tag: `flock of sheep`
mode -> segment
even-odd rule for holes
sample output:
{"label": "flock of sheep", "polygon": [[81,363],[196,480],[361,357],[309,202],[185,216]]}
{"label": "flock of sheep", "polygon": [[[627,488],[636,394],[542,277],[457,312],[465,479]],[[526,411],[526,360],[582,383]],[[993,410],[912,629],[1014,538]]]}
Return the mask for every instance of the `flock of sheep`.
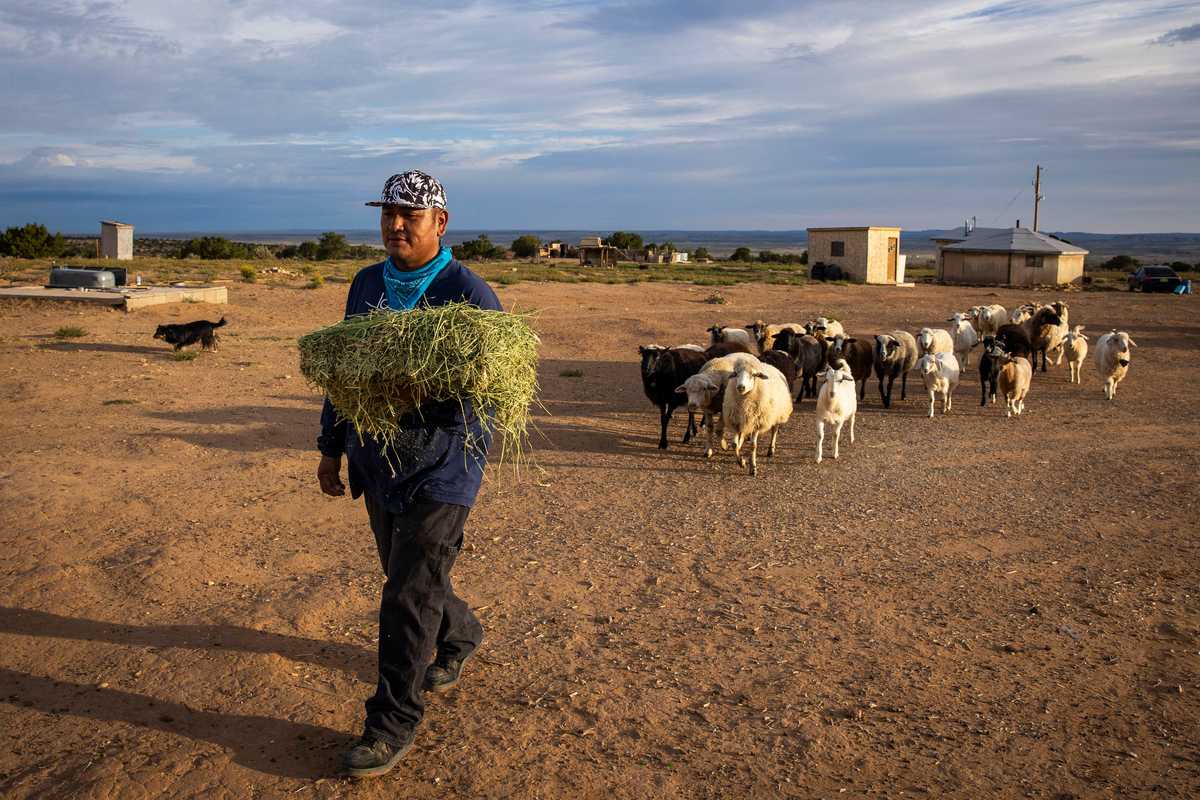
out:
{"label": "flock of sheep", "polygon": [[[878,380],[882,406],[890,408],[894,381],[901,381],[901,400],[906,398],[908,373],[915,371],[923,380],[929,399],[929,417],[933,417],[940,398],[943,415],[951,410],[953,394],[974,348],[981,348],[979,362],[982,406],[1002,395],[1008,417],[1021,415],[1040,356],[1042,370],[1067,358],[1070,382],[1079,384],[1081,367],[1089,351],[1082,324],[1070,327],[1067,303],[1024,304],[1010,313],[1001,305],[976,306],[950,316],[951,329],[922,328],[916,335],[899,329],[867,339],[847,336],[840,321],[821,317],[806,323],[767,324],[760,320],[743,328],[712,326],[710,345],[639,346],[645,395],[660,411],[660,449],[667,449],[667,429],[674,409],[686,405],[689,414],[683,442],[697,434],[696,414],[707,429],[706,459],[713,457],[713,435],[719,436],[722,450],[730,439],[741,467],[748,467],[741,447],[749,442],[749,474],[757,475],[758,437],[769,435],[768,457],[774,454],[780,427],[790,419],[796,404],[808,397],[816,398],[817,462],[822,462],[826,426],[833,431],[833,458],[838,458],[842,428],[848,421],[850,442],[854,443],[854,421],[872,372]],[[1109,401],[1127,372],[1135,343],[1127,333],[1114,330],[1098,338],[1093,358]]]}

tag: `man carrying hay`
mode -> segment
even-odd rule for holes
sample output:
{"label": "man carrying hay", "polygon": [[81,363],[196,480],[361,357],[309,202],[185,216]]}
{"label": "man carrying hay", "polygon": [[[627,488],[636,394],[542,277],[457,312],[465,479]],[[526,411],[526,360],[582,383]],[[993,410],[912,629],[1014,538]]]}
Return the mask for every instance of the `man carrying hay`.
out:
{"label": "man carrying hay", "polygon": [[[339,472],[345,455],[352,497],[363,495],[386,579],[379,614],[379,672],[376,692],[367,702],[363,737],[342,757],[348,774],[359,777],[382,775],[392,768],[410,747],[424,711],[423,691],[445,689],[458,681],[464,662],[474,654],[483,637],[482,625],[451,585],[450,572],[463,541],[463,528],[480,486],[492,432],[468,401],[422,401],[416,411],[400,415],[386,444],[362,432],[337,412],[327,396],[321,418],[319,480],[322,492],[336,497],[346,494]],[[385,307],[394,311],[466,303],[484,310],[500,311],[499,299],[484,281],[452,257],[440,241],[448,221],[445,191],[437,180],[422,172],[410,171],[388,178],[379,201],[366,203],[380,208],[381,233],[388,259],[359,271],[350,286],[345,312],[347,320]]]}

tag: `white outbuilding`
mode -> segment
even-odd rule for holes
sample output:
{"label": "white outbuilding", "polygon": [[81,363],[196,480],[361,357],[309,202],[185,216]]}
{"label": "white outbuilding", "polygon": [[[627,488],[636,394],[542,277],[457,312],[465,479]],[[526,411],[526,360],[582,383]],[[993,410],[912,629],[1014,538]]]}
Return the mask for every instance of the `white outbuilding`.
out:
{"label": "white outbuilding", "polygon": [[109,258],[117,260],[131,260],[133,256],[133,237],[134,225],[113,221],[101,221],[100,254],[102,258]]}

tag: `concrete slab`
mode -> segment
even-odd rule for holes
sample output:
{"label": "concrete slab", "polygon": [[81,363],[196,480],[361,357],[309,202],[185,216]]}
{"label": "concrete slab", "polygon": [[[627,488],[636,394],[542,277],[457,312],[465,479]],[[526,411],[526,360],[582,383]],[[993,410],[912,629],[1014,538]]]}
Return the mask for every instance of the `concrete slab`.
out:
{"label": "concrete slab", "polygon": [[226,286],[160,286],[122,287],[110,290],[57,289],[40,286],[25,286],[0,288],[0,299],[28,299],[87,303],[122,307],[126,312],[148,306],[184,302],[197,302],[224,304],[229,300]]}

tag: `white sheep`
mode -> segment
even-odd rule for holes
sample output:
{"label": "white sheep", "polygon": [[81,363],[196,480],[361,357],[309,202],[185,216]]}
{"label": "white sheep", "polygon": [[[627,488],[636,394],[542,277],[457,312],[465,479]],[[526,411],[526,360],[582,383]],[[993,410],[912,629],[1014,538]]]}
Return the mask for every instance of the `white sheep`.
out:
{"label": "white sheep", "polygon": [[1037,309],[1033,304],[1024,304],[1013,309],[1010,313],[1008,320],[1010,324],[1021,325],[1031,318]]}
{"label": "white sheep", "polygon": [[[702,424],[707,425],[707,444],[705,458],[711,458],[713,454],[713,440],[716,418],[722,415],[723,394],[726,382],[737,369],[744,365],[756,366],[761,364],[755,356],[744,353],[736,353],[713,359],[705,363],[700,372],[687,378],[683,384],[675,389],[677,393],[686,394],[689,413],[701,413],[703,417]],[[720,445],[723,450],[726,446],[723,431],[720,436]]]}
{"label": "white sheep", "polygon": [[952,353],[954,349],[954,344],[950,333],[943,329],[921,328],[916,337],[918,357],[923,356],[929,353]]}
{"label": "white sheep", "polygon": [[751,353],[758,354],[759,350],[757,342],[751,332],[743,328],[730,327],[714,325],[707,330],[710,334],[712,345],[724,342],[743,344]]}
{"label": "white sheep", "polygon": [[844,424],[848,419],[850,443],[854,443],[854,429],[857,406],[857,389],[855,380],[849,366],[844,360],[840,360],[835,367],[828,367],[823,374],[824,381],[820,389],[816,403],[816,418],[818,438],[816,452],[816,460],[819,464],[823,458],[823,442],[826,423],[834,426],[833,458],[838,459],[841,430]]}
{"label": "white sheep", "polygon": [[1095,353],[1095,359],[1097,370],[1104,383],[1104,393],[1107,400],[1114,400],[1118,384],[1126,377],[1131,359],[1131,347],[1138,346],[1126,332],[1119,332],[1114,330],[1098,338]]}
{"label": "white sheep", "polygon": [[998,378],[998,382],[1000,393],[1006,400],[1006,416],[1020,415],[1024,409],[1024,400],[1028,393],[1032,377],[1032,366],[1029,360],[1021,356],[1012,357],[1006,353],[998,357],[1002,364]]}
{"label": "white sheep", "polygon": [[776,335],[783,330],[792,330],[799,336],[805,334],[805,326],[799,323],[790,323],[768,324],[759,321],[749,328],[757,337],[757,341],[760,351],[764,353],[773,348]]}
{"label": "white sheep", "polygon": [[935,402],[938,394],[942,394],[943,416],[952,408],[952,394],[960,381],[960,368],[955,355],[950,353],[932,353],[924,355],[917,363],[916,370],[922,376],[929,395],[929,417],[933,418],[935,414]]}
{"label": "white sheep", "polygon": [[1068,381],[1077,384],[1081,382],[1080,376],[1082,364],[1086,358],[1088,351],[1087,336],[1082,333],[1084,325],[1076,325],[1067,335],[1064,341],[1063,349],[1068,361],[1069,371]]}
{"label": "white sheep", "polygon": [[1000,326],[1008,322],[1008,313],[1004,306],[997,304],[991,304],[986,306],[975,306],[968,310],[968,316],[976,321],[979,336],[984,337],[990,335],[994,337]]}
{"label": "white sheep", "polygon": [[839,321],[830,319],[825,317],[818,317],[805,325],[805,331],[811,335],[815,335],[818,331],[826,338],[831,340],[838,335],[846,335],[842,325]]}
{"label": "white sheep", "polygon": [[953,351],[955,356],[962,368],[966,368],[969,364],[969,354],[971,349],[979,344],[980,339],[974,328],[967,319],[967,315],[960,313],[956,313],[948,320],[953,323],[952,327]]}
{"label": "white sheep", "polygon": [[1069,323],[1069,307],[1067,303],[1061,302],[1056,302],[1049,305],[1060,318],[1057,336],[1051,339],[1052,346],[1047,349],[1047,358],[1056,366],[1061,364],[1065,354],[1065,340],[1071,329]]}
{"label": "white sheep", "polygon": [[746,468],[746,460],[739,450],[748,437],[750,441],[749,475],[757,475],[757,448],[759,435],[770,433],[768,456],[774,456],[779,428],[791,417],[793,406],[790,389],[782,372],[770,365],[761,363],[757,366],[746,364],[739,367],[726,383],[722,408],[722,415],[725,431],[731,438],[740,465]]}

